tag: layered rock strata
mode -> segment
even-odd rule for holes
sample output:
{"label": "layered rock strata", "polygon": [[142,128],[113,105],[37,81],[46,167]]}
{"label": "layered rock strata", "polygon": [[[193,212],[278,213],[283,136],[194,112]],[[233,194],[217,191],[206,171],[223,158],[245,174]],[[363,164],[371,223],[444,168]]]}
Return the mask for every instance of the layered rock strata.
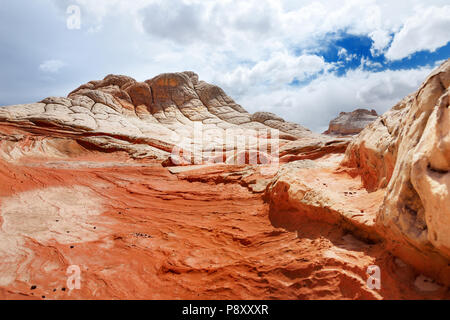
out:
{"label": "layered rock strata", "polygon": [[450,116],[449,107],[450,63],[448,59],[429,76],[417,91],[404,99],[360,133],[347,149],[342,165],[351,168],[352,174],[360,174],[364,185],[369,191],[386,190],[382,207],[377,216],[377,224],[387,240],[392,251],[420,269],[444,283],[450,284]]}
{"label": "layered rock strata", "polygon": [[[448,253],[446,240],[448,188],[446,181],[448,98],[448,61],[426,81],[417,95],[377,120],[352,141],[350,137],[340,138],[317,134],[270,113],[249,114],[216,86],[200,81],[194,72],[163,74],[142,83],[125,76],[111,75],[100,81],[92,81],[77,88],[67,98],[49,97],[38,103],[0,108],[0,298],[15,299],[383,299],[449,298],[444,266]],[[379,289],[368,286],[368,269],[374,266],[380,267],[382,284]],[[81,272],[80,288],[70,287],[68,272],[74,268]],[[410,215],[395,218],[396,210],[408,210]],[[426,264],[417,264],[419,257],[425,257]]]}
{"label": "layered rock strata", "polygon": [[329,128],[324,134],[337,135],[354,135],[359,133],[367,126],[376,120],[378,116],[376,110],[358,109],[352,112],[341,112],[338,117],[330,121]]}

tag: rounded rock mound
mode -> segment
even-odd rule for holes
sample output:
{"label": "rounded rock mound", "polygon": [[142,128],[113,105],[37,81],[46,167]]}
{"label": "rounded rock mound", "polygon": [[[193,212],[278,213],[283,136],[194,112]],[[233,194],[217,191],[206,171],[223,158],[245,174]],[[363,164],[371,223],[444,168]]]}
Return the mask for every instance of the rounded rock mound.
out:
{"label": "rounded rock mound", "polygon": [[332,120],[329,125],[329,129],[323,133],[331,135],[354,135],[360,133],[365,127],[373,122],[378,118],[378,113],[374,110],[358,109],[352,112],[341,112],[338,117]]}

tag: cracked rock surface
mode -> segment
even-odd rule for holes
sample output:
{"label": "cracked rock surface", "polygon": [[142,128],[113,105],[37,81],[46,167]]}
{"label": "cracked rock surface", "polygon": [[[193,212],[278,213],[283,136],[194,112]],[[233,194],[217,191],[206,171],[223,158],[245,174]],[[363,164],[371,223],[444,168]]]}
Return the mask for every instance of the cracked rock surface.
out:
{"label": "cracked rock surface", "polygon": [[[7,299],[450,299],[446,278],[449,249],[448,143],[449,121],[448,105],[449,67],[448,60],[428,79],[417,93],[407,98],[353,138],[318,134],[269,112],[249,113],[218,87],[200,80],[194,72],[166,73],[141,83],[127,76],[110,75],[99,81],[91,81],[74,90],[66,97],[48,97],[39,103],[0,107],[0,298]],[[376,265],[381,270],[381,289],[367,286],[369,267]],[[80,289],[70,288],[67,271],[75,266],[81,271]]]}
{"label": "cracked rock surface", "polygon": [[384,234],[392,251],[416,267],[444,283],[450,284],[450,122],[449,99],[450,77],[450,60],[447,60],[428,77],[417,92],[406,97],[389,111],[363,130],[347,149],[343,165],[352,168],[353,173],[360,174],[364,185],[370,191],[386,189],[385,199],[377,217],[377,224]]}
{"label": "cracked rock surface", "polygon": [[[42,131],[44,136],[71,135],[84,146],[88,145],[104,150],[122,150],[127,152],[134,158],[167,158],[175,146],[185,149],[200,148],[206,151],[215,147],[221,150],[228,147],[227,136],[248,136],[259,140],[264,133],[269,141],[271,132],[276,132],[281,144],[300,139],[306,139],[312,143],[327,143],[333,145],[347,145],[349,141],[343,140],[334,141],[323,135],[315,134],[300,125],[288,122],[271,113],[258,113],[251,115],[237,104],[218,87],[199,80],[197,75],[192,72],[161,74],[142,83],[126,76],[110,75],[99,81],[92,81],[81,86],[69,94],[67,98],[49,97],[38,103],[0,108],[0,121],[30,131]],[[204,152],[200,163],[214,159],[213,155]],[[201,131],[201,139],[196,139],[195,134],[196,130]],[[250,141],[243,149],[255,148]]]}

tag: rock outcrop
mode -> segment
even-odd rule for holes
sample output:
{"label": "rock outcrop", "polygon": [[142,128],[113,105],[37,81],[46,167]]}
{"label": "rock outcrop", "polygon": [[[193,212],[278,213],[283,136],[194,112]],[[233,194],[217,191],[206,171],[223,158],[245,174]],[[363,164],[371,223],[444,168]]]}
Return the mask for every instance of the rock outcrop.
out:
{"label": "rock outcrop", "polygon": [[360,174],[365,187],[370,191],[386,188],[384,202],[377,216],[377,224],[389,243],[390,250],[419,269],[443,283],[450,284],[450,123],[449,100],[450,74],[450,61],[449,59],[429,76],[417,92],[407,97],[365,129],[348,147],[342,165],[352,169],[353,174]]}
{"label": "rock outcrop", "polygon": [[[0,287],[0,298],[13,299],[401,299],[450,298],[446,283],[444,263],[448,257],[448,78],[448,61],[424,85],[419,92],[377,120],[355,138],[321,135],[267,112],[249,114],[218,87],[199,80],[194,72],[163,74],[141,83],[127,76],[108,75],[105,79],[84,84],[65,97],[49,97],[37,103],[0,108]],[[367,285],[368,269],[375,265],[381,269],[382,286],[376,289]],[[81,273],[80,287],[74,287],[69,277],[74,268]],[[425,257],[425,263],[417,264],[419,257]],[[386,244],[398,257],[386,250]]]}
{"label": "rock outcrop", "polygon": [[[250,114],[237,104],[218,87],[198,80],[198,76],[192,72],[162,74],[144,82],[138,82],[130,77],[111,75],[100,81],[92,81],[81,86],[69,94],[67,98],[51,97],[34,104],[4,107],[0,109],[0,121],[11,126],[32,132],[40,131],[45,139],[62,135],[71,137],[83,147],[107,151],[121,150],[127,152],[132,158],[146,158],[167,159],[175,148],[179,149],[170,163],[177,164],[198,164],[210,162],[234,161],[237,157],[236,152],[248,152],[252,150],[258,153],[262,145],[270,145],[273,139],[282,145],[295,140],[304,139],[315,144],[340,145],[335,149],[342,153],[342,145],[348,145],[348,140],[333,140],[323,135],[314,134],[309,130],[297,124],[286,122],[277,116],[267,113]],[[251,137],[248,142],[236,137]],[[194,153],[200,154],[192,159]]]}
{"label": "rock outcrop", "polygon": [[377,112],[373,109],[370,111],[366,109],[358,109],[352,112],[341,112],[338,117],[330,121],[329,128],[328,130],[324,132],[325,134],[336,135],[354,135],[359,133],[367,126],[376,120],[378,116]]}

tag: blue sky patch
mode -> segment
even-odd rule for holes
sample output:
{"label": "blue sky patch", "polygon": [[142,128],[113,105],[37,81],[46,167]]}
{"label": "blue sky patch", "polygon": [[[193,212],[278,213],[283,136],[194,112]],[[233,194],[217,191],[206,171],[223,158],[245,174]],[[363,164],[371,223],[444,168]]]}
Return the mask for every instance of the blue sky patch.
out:
{"label": "blue sky patch", "polygon": [[386,67],[393,70],[398,70],[415,68],[428,65],[434,65],[438,61],[445,60],[449,58],[450,54],[450,42],[433,52],[427,51],[420,51],[413,54],[412,55],[401,60],[390,62],[386,64]]}
{"label": "blue sky patch", "polygon": [[[320,49],[313,52],[313,53],[323,57],[327,63],[334,63],[336,67],[334,71],[338,76],[344,76],[348,70],[353,70],[361,67],[362,59],[365,61],[364,69],[369,71],[398,70],[412,69],[424,66],[432,66],[438,61],[447,59],[450,55],[450,42],[433,52],[427,51],[420,51],[413,54],[400,60],[392,61],[387,60],[383,53],[373,56],[371,50],[374,41],[370,37],[363,35],[354,35],[344,32],[338,33],[330,33],[324,36],[320,44]],[[292,86],[300,86],[305,84],[314,79],[309,79],[300,82],[296,79],[289,84]],[[303,54],[301,50],[294,50],[297,55]]]}

